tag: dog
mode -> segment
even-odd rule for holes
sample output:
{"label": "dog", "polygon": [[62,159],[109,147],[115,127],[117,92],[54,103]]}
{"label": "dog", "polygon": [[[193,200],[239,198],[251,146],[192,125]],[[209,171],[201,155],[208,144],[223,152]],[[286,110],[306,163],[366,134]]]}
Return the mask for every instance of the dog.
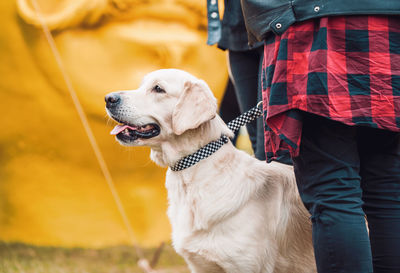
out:
{"label": "dog", "polygon": [[106,95],[106,111],[111,118],[120,123],[111,132],[123,146],[149,146],[151,150],[150,158],[157,164],[164,167],[169,166],[166,177],[169,206],[167,213],[172,227],[172,241],[174,249],[183,257],[193,273],[315,273],[316,269],[311,236],[311,224],[309,215],[300,199],[296,185],[292,166],[274,162],[267,164],[237,149],[229,141],[210,156],[183,170],[173,171],[171,167],[183,158],[194,153],[209,143],[223,136],[233,137],[233,133],[217,114],[217,102],[210,89],[205,82],[184,71],[173,69],[163,69],[152,72],[145,76],[141,85],[137,90],[115,92]]}

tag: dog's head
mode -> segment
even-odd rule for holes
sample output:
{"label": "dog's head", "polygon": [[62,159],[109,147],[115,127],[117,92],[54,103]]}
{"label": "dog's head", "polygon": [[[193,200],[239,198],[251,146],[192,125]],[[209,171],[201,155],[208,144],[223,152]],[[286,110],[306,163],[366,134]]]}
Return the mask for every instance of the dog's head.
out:
{"label": "dog's head", "polygon": [[182,135],[189,130],[197,128],[202,124],[213,119],[216,115],[217,107],[217,103],[215,98],[208,86],[204,81],[200,80],[186,72],[174,69],[163,69],[151,73],[146,76],[137,90],[114,92],[109,94],[105,97],[106,103],[106,110],[110,117],[120,123],[111,132],[122,145],[129,146],[147,146],[154,147],[169,138]]}

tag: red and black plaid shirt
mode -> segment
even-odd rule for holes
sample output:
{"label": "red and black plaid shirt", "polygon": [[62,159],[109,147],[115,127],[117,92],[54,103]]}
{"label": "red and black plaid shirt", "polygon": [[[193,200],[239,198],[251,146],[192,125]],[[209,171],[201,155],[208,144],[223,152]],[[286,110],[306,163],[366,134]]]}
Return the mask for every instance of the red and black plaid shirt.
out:
{"label": "red and black plaid shirt", "polygon": [[400,17],[376,16],[337,16],[310,20],[292,25],[283,35],[272,37],[265,42],[262,79],[263,89],[263,102],[266,125],[265,129],[266,151],[268,161],[287,151],[293,156],[298,156],[301,137],[301,111],[312,113],[351,125],[369,126],[394,131],[400,131]]}

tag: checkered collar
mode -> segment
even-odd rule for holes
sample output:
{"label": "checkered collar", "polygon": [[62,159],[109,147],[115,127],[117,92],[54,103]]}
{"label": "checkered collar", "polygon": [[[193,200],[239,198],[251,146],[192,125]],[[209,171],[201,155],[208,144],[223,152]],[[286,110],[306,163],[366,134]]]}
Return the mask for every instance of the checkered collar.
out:
{"label": "checkered collar", "polygon": [[[180,171],[190,167],[194,165],[198,162],[208,157],[221,148],[225,144],[229,142],[229,138],[223,134],[218,140],[209,143],[192,154],[184,157],[177,162],[169,168],[173,171]],[[242,126],[254,120],[262,115],[262,110],[260,109],[261,101],[257,105],[257,106],[244,113],[227,124],[228,128],[234,132],[238,130]]]}

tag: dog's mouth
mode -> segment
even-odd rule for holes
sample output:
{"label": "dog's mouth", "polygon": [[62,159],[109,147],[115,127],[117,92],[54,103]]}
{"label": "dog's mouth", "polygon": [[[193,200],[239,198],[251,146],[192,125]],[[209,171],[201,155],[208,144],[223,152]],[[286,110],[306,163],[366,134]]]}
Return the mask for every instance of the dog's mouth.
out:
{"label": "dog's mouth", "polygon": [[112,135],[116,135],[116,137],[120,140],[124,142],[131,142],[136,140],[140,138],[143,139],[149,139],[158,136],[160,133],[160,126],[154,123],[149,123],[151,124],[146,124],[141,126],[137,126],[128,124],[120,124],[115,126],[114,129],[109,133]]}

